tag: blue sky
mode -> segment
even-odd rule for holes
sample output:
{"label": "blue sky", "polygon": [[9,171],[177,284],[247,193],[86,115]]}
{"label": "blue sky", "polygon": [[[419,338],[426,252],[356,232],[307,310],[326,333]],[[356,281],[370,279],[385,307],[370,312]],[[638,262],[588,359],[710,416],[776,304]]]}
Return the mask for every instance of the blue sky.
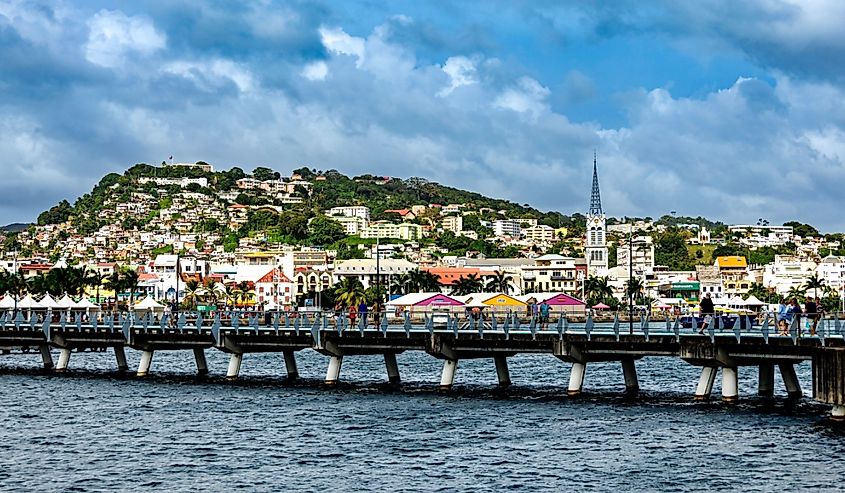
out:
{"label": "blue sky", "polygon": [[803,220],[829,231],[845,231],[845,220],[839,209],[845,165],[845,3],[831,0],[667,1],[537,2],[344,2],[56,1],[0,0],[0,189],[0,223],[29,220],[64,197],[72,201],[109,171],[120,171],[137,162],[157,163],[171,155],[178,161],[206,160],[219,168],[269,166],[283,172],[302,166],[405,177],[418,176],[568,214],[587,209],[593,149],[598,153],[604,207],[609,215],[661,216],[669,211],[733,222]]}

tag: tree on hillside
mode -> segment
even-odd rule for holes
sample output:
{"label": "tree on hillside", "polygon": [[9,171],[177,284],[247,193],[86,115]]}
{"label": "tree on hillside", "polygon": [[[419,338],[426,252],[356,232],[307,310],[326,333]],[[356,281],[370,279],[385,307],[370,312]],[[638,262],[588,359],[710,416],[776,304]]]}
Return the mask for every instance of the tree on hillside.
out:
{"label": "tree on hillside", "polygon": [[72,206],[70,204],[67,200],[62,200],[59,204],[40,214],[37,219],[37,225],[42,226],[52,224],[59,224],[67,221],[73,212]]}
{"label": "tree on hillside", "polygon": [[341,224],[334,220],[322,215],[319,215],[312,219],[308,226],[309,232],[308,238],[312,245],[320,245],[320,246],[332,244],[346,237],[346,233],[344,228]]}
{"label": "tree on hillside", "polygon": [[815,272],[812,276],[808,277],[804,285],[802,286],[805,291],[813,290],[813,298],[818,298],[818,291],[826,286],[825,285],[824,280],[818,276]]}
{"label": "tree on hillside", "polygon": [[676,230],[668,230],[656,236],[655,246],[655,264],[668,266],[669,270],[688,270],[693,266],[687,249],[686,240],[683,234]]}
{"label": "tree on hillside", "polygon": [[252,175],[256,180],[263,181],[279,180],[281,176],[280,173],[266,167],[257,167],[252,171]]}
{"label": "tree on hillside", "polygon": [[818,230],[814,227],[808,224],[801,223],[797,221],[790,221],[783,223],[783,226],[792,226],[794,234],[803,238],[806,237],[816,237],[820,236]]}

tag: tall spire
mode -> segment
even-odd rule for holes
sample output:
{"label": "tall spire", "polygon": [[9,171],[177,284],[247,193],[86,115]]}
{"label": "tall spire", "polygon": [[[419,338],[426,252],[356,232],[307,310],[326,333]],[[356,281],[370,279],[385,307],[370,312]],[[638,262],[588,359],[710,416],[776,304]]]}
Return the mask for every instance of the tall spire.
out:
{"label": "tall spire", "polygon": [[596,153],[594,149],[594,165],[592,182],[592,186],[590,208],[590,215],[598,216],[602,215],[602,211],[600,193],[597,170],[597,164]]}

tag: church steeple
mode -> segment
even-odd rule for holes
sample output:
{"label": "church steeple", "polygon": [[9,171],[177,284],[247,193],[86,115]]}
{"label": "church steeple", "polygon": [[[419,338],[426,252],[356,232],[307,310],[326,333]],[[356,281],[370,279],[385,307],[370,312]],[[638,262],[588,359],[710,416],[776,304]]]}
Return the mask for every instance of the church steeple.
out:
{"label": "church steeple", "polygon": [[602,210],[597,168],[597,162],[596,153],[594,150],[594,165],[592,182],[592,186],[590,208],[590,215],[599,216],[603,214]]}
{"label": "church steeple", "polygon": [[589,212],[586,219],[585,255],[588,268],[588,276],[604,275],[608,267],[608,254],[609,252],[606,240],[606,218],[602,210],[597,169],[597,160],[595,150],[594,152],[593,173],[591,197]]}

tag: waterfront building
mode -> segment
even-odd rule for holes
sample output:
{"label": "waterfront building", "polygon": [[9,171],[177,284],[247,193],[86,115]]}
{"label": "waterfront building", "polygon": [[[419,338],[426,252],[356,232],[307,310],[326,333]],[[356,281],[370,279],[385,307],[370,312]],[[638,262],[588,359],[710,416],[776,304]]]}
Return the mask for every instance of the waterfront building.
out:
{"label": "waterfront building", "polygon": [[815,262],[800,259],[796,256],[788,255],[776,255],[773,263],[768,264],[764,267],[763,278],[763,284],[767,287],[774,288],[777,293],[781,295],[785,295],[793,288],[799,288],[805,284],[807,279],[816,271],[817,266]]}
{"label": "waterfront building", "polygon": [[608,248],[606,240],[606,217],[602,210],[596,159],[594,154],[594,164],[591,195],[590,208],[586,220],[585,256],[587,263],[588,276],[597,276],[604,275],[608,267]]}
{"label": "waterfront building", "polygon": [[377,266],[377,259],[352,259],[342,261],[336,264],[333,274],[336,280],[340,281],[344,278],[352,278],[357,279],[367,288],[376,283],[377,273],[380,275],[383,283],[389,283],[389,280],[395,276],[401,275],[418,269],[417,264],[411,262],[403,259],[380,259]]}
{"label": "waterfront building", "polygon": [[523,292],[557,292],[578,293],[581,289],[581,281],[583,276],[579,276],[575,258],[554,254],[548,254],[536,258],[533,265],[522,267]]}

